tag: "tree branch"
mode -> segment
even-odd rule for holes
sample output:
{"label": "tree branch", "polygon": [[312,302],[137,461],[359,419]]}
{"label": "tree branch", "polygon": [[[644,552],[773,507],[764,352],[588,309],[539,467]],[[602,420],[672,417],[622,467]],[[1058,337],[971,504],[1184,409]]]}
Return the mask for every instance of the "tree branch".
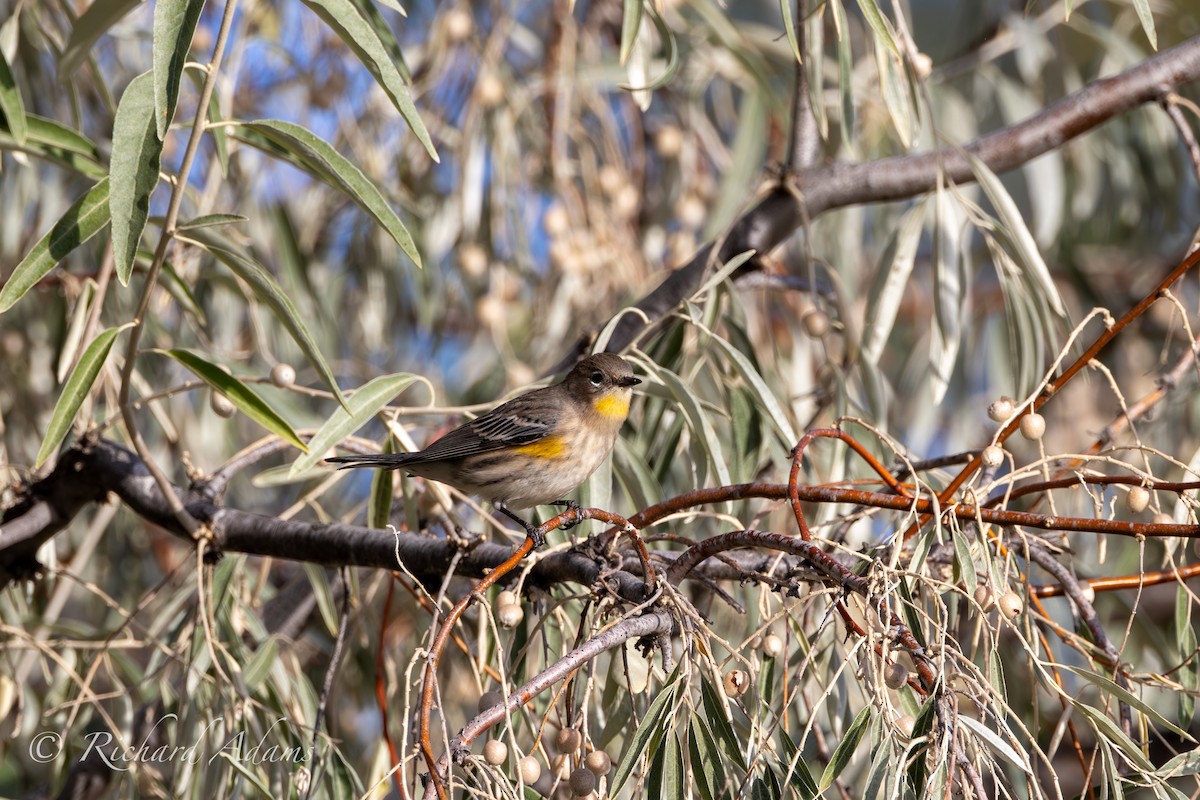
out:
{"label": "tree branch", "polygon": [[[795,171],[790,175],[791,187],[780,186],[767,194],[734,224],[724,242],[706,244],[687,264],[670,273],[662,283],[634,305],[650,322],[627,312],[616,326],[606,348],[612,353],[623,350],[699,288],[707,274],[710,260],[716,265],[750,249],[763,256],[784,241],[805,222],[831,210],[859,204],[892,201],[912,197],[934,189],[939,173],[949,182],[966,183],[976,180],[966,153],[981,161],[993,172],[1000,173],[1017,168],[1117,116],[1146,103],[1159,101],[1170,91],[1200,78],[1200,36],[1164,51],[1115,76],[1098,79],[1024,121],[986,135],[962,147],[946,147],[933,152],[854,163],[839,162]],[[555,368],[560,371],[573,363],[594,342],[595,332],[584,336]],[[753,274],[754,259],[742,268],[746,274]]]}

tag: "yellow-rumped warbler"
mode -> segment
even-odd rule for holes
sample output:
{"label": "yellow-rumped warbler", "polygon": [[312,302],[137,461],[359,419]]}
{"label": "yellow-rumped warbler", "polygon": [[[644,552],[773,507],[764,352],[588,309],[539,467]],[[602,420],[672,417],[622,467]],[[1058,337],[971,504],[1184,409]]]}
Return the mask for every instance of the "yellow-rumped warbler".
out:
{"label": "yellow-rumped warbler", "polygon": [[642,382],[633,375],[631,365],[619,356],[603,353],[583,358],[560,383],[524,393],[440,437],[421,452],[346,456],[325,459],[346,468],[365,467],[400,469],[450,486],[493,502],[497,509],[520,523],[532,534],[533,527],[509,510],[561,502],[563,497],[584,482],[610,453],[629,410],[633,386]]}

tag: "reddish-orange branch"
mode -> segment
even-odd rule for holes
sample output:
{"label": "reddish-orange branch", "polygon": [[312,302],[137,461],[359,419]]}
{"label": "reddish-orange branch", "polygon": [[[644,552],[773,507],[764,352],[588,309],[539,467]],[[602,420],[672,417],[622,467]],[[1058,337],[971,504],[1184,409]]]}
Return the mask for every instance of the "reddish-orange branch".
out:
{"label": "reddish-orange branch", "polygon": [[[1200,249],[1189,255],[1177,266],[1147,295],[1100,335],[1086,351],[1082,354],[1056,378],[1049,382],[1031,403],[1029,411],[1037,411],[1070,381],[1088,364],[1134,320],[1148,309],[1158,297],[1200,261]],[[938,496],[939,504],[945,505],[982,464],[982,454],[976,454]],[[1015,415],[1003,428],[997,436],[997,441],[1002,444],[1018,429],[1022,415]],[[921,519],[911,525],[903,534],[906,540],[917,533],[926,519]]]}
{"label": "reddish-orange branch", "polygon": [[[1189,580],[1200,576],[1200,563],[1171,569],[1121,576],[1102,578],[1079,579],[1080,586],[1089,587],[1096,592],[1138,588],[1172,582]],[[1041,598],[1060,596],[1065,593],[1064,586],[1056,584],[1030,586],[1030,595]]]}

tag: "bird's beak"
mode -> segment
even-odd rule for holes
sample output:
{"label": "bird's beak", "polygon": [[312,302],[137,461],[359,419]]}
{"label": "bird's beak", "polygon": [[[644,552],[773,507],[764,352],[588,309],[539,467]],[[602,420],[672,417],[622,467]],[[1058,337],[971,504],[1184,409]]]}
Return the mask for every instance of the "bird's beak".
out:
{"label": "bird's beak", "polygon": [[622,387],[630,387],[642,383],[641,379],[631,376],[627,376],[619,379],[617,384]]}

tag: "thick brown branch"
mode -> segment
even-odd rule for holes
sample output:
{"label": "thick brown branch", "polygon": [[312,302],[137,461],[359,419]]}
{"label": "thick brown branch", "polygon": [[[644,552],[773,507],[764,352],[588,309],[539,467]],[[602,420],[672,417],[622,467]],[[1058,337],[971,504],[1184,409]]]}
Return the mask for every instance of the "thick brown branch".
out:
{"label": "thick brown branch", "polygon": [[[1147,102],[1157,102],[1171,91],[1200,78],[1200,36],[1158,54],[1120,74],[1095,81],[1026,120],[977,139],[962,147],[947,147],[934,152],[855,163],[834,163],[792,172],[791,183],[797,191],[781,187],[769,193],[735,223],[715,254],[711,243],[703,247],[689,263],[670,273],[663,282],[635,305],[653,325],[699,288],[711,263],[720,263],[751,249],[762,255],[773,250],[805,222],[831,210],[859,204],[905,199],[933,190],[940,174],[950,182],[965,183],[975,180],[966,152],[997,174],[1017,168],[1115,117]],[[613,353],[624,349],[643,333],[648,324],[639,317],[628,313],[618,324],[606,348]],[[560,362],[559,369],[566,369],[590,344],[594,336],[585,336]]]}

